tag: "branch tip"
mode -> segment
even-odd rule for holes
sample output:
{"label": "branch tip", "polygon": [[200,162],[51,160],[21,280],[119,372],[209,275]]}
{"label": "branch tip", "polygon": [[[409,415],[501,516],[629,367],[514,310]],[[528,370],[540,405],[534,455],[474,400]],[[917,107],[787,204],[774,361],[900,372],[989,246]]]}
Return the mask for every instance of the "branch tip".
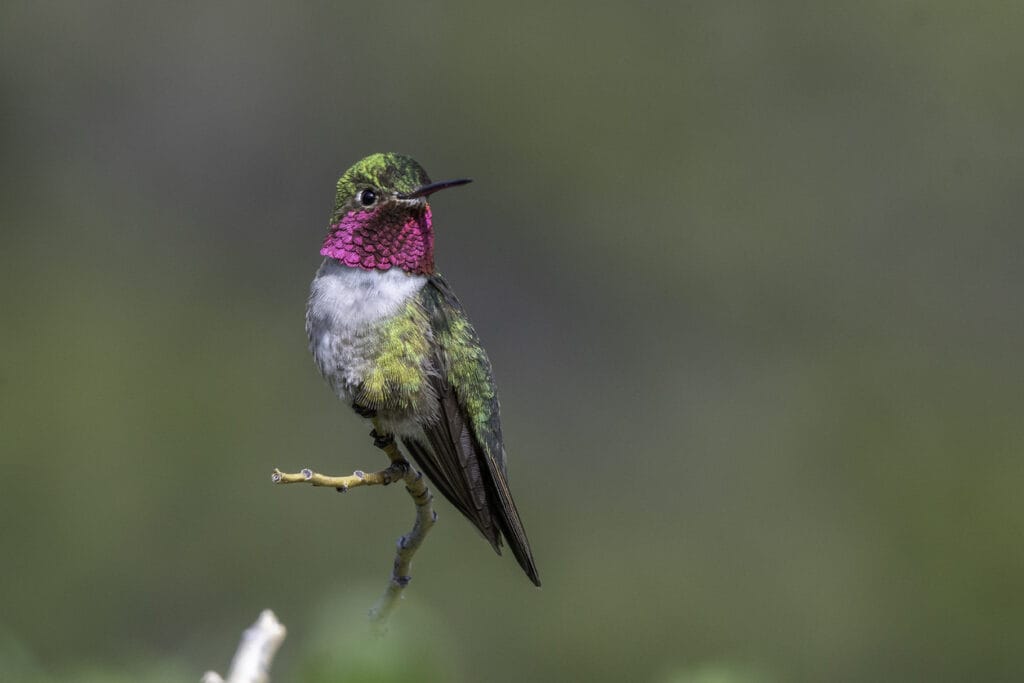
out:
{"label": "branch tip", "polygon": [[277,650],[286,636],[286,630],[271,610],[264,610],[254,624],[244,632],[238,649],[234,657],[226,680],[214,671],[205,672],[201,683],[267,683],[269,679],[269,669]]}

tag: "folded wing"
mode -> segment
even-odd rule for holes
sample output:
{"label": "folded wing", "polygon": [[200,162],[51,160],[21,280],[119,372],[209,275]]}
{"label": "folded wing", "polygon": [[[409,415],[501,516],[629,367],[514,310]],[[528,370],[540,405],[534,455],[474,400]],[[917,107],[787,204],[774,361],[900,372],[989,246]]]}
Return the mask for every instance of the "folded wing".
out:
{"label": "folded wing", "polygon": [[437,398],[437,418],[421,424],[426,440],[407,438],[402,440],[415,461],[442,494],[479,529],[499,554],[503,536],[525,573],[539,587],[540,581],[523,525],[508,487],[497,397],[490,364],[476,334],[457,299],[441,276],[435,274],[421,291],[421,302],[432,326],[435,375],[431,377]]}

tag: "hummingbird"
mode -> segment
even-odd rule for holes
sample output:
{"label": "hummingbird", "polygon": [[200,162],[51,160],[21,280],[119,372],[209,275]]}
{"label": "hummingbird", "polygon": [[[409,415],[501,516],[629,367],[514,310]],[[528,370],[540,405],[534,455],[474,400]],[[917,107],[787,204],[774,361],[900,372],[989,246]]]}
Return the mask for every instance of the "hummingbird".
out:
{"label": "hummingbird", "polygon": [[311,284],[305,323],[311,351],[319,370],[339,398],[351,404],[358,416],[374,419],[376,442],[399,440],[409,455],[446,499],[476,526],[500,556],[503,538],[532,583],[541,585],[525,530],[509,489],[497,394],[490,361],[468,317],[446,280],[435,270],[432,213],[427,200],[435,192],[467,184],[469,179],[432,182],[420,164],[408,156],[377,152],[357,162],[338,179],[330,224],[319,253],[325,257]]}

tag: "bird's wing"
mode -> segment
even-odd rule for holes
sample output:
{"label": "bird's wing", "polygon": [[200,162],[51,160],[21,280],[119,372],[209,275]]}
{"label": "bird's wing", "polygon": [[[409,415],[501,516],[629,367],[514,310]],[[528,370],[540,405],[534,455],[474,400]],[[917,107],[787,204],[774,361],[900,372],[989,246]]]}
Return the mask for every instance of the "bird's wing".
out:
{"label": "bird's wing", "polygon": [[441,276],[435,274],[420,292],[421,302],[432,327],[435,373],[432,377],[438,404],[438,418],[422,425],[427,443],[412,439],[403,440],[414,459],[444,496],[473,522],[499,553],[503,535],[521,567],[538,587],[540,582],[525,531],[508,487],[497,396],[490,363],[474,330],[457,299]]}

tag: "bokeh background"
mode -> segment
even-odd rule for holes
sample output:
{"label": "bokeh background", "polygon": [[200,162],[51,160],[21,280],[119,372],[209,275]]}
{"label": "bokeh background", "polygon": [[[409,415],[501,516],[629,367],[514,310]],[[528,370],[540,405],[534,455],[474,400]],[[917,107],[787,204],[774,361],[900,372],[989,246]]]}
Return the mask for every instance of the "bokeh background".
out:
{"label": "bokeh background", "polygon": [[[242,630],[269,606],[291,630],[274,668],[275,681],[650,681],[661,683],[794,681],[1019,680],[1024,676],[1024,367],[1024,236],[1024,14],[1015,3],[901,2],[716,2],[244,3],[5,2],[0,8],[0,457],[0,679],[7,681],[194,681],[207,668],[225,669]],[[349,493],[270,485],[272,467],[344,473],[381,462],[366,429],[320,380],[305,346],[303,308],[339,172],[369,152],[410,153],[437,179],[470,175],[475,184],[434,198],[438,262],[470,313],[493,359],[501,393],[512,481],[545,584],[535,591],[510,557],[498,558],[449,505],[414,565],[415,577],[387,641],[368,639],[364,617],[388,575],[394,541],[411,523],[411,507],[400,488]]]}

